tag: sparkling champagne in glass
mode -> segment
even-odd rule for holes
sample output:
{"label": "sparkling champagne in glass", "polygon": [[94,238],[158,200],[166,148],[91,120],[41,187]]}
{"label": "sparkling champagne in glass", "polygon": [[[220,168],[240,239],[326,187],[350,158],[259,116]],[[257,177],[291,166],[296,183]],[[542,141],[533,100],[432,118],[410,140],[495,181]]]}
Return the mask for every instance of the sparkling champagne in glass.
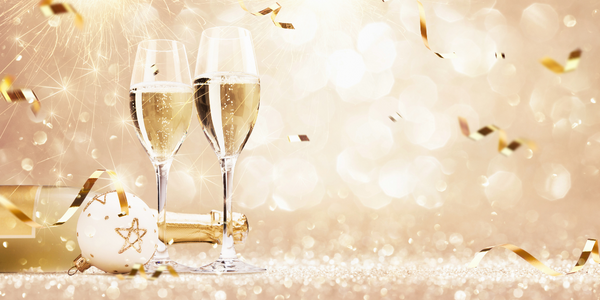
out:
{"label": "sparkling champagne in glass", "polygon": [[245,29],[237,27],[216,27],[205,30],[202,34],[196,68],[194,84],[194,98],[199,119],[202,125],[204,132],[220,162],[224,188],[224,210],[222,246],[219,258],[214,262],[200,268],[199,272],[210,273],[253,273],[266,271],[266,269],[250,265],[238,259],[234,246],[234,241],[230,223],[232,219],[231,213],[233,174],[236,161],[251,133],[257,118],[260,99],[260,84],[250,32]]}
{"label": "sparkling champagne in glass", "polygon": [[[193,112],[193,91],[188,63],[184,45],[180,42],[169,40],[147,40],[139,43],[133,69],[130,90],[130,112],[139,139],[149,156],[155,168],[157,181],[158,197],[158,224],[164,224],[165,217],[166,193],[168,174],[174,156],[185,139],[190,123]],[[167,249],[168,241],[159,240],[156,251],[152,259],[147,263],[146,268],[151,271],[162,265],[169,265],[179,272],[190,272],[196,270],[170,260]]]}

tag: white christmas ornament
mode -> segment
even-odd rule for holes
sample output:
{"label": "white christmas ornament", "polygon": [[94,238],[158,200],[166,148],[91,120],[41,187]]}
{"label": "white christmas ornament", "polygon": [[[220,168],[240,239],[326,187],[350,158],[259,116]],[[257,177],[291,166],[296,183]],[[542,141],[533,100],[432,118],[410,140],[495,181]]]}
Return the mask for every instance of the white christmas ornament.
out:
{"label": "white christmas ornament", "polygon": [[136,262],[144,264],[150,260],[154,253],[157,246],[158,232],[155,213],[149,208],[145,202],[133,194],[126,193],[129,206],[129,215],[121,217],[118,216],[121,211],[118,196],[116,191],[98,195],[88,202],[84,207],[77,224],[77,236],[82,255],[90,264],[108,273],[128,273]]}

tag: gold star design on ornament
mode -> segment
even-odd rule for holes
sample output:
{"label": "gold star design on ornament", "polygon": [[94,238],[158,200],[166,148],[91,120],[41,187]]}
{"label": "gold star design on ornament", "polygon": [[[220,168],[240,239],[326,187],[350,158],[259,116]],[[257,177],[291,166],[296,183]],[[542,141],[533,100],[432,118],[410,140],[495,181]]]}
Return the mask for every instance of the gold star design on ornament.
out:
{"label": "gold star design on ornament", "polygon": [[[127,250],[127,249],[131,248],[135,249],[138,253],[142,253],[142,237],[146,234],[147,230],[139,228],[139,220],[134,217],[131,227],[127,228],[115,228],[115,230],[123,239],[124,237],[125,242],[121,248],[118,253],[121,254]],[[131,242],[130,238],[134,235],[135,240]],[[123,234],[126,233],[126,235]]]}
{"label": "gold star design on ornament", "polygon": [[[83,210],[84,211],[95,201],[97,201],[104,205],[106,204],[106,197],[108,193],[111,193],[116,191],[110,191],[96,196],[90,201],[88,202]],[[99,199],[102,197],[104,199]]]}

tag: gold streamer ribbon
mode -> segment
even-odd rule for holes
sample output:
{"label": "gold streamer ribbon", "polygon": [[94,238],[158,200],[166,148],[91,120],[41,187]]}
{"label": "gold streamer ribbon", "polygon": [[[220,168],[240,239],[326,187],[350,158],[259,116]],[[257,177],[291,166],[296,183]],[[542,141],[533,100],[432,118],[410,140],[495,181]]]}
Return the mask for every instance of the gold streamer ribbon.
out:
{"label": "gold streamer ribbon", "polygon": [[509,250],[518,255],[532,266],[550,276],[561,276],[575,273],[581,270],[586,263],[589,257],[591,256],[595,263],[600,263],[600,257],[598,249],[598,243],[596,239],[588,239],[578,260],[573,268],[569,272],[565,273],[557,272],[544,264],[522,248],[511,244],[504,244],[485,248],[478,252],[469,265],[469,268],[475,268],[489,251],[495,248],[501,247]]}
{"label": "gold streamer ribbon", "polygon": [[449,58],[453,58],[455,57],[455,53],[442,54],[434,51],[430,48],[427,35],[427,27],[426,23],[425,12],[422,3],[418,0],[417,1],[419,9],[420,25],[420,31],[423,42],[426,48],[427,48],[439,57],[442,58],[448,59]]}
{"label": "gold streamer ribbon", "polygon": [[[120,204],[121,210],[119,217],[126,216],[129,212],[129,208],[125,192],[115,172],[111,170],[99,169],[89,177],[69,208],[56,223],[49,225],[51,227],[60,226],[66,222],[75,214],[89,193],[91,189],[99,177],[105,172],[109,174],[116,188]],[[43,226],[29,217],[21,210],[9,200],[0,195],[0,206],[4,207],[12,213],[17,219],[34,228],[42,228]]]}
{"label": "gold streamer ribbon", "polygon": [[495,52],[495,58],[498,58],[496,59],[500,58],[505,59],[505,54],[502,52]]}
{"label": "gold streamer ribbon", "polygon": [[276,2],[270,6],[260,11],[256,12],[252,12],[248,10],[243,1],[244,0],[238,0],[238,2],[243,10],[249,12],[253,15],[258,16],[263,16],[268,14],[271,13],[271,19],[274,24],[278,27],[284,29],[295,29],[293,25],[290,23],[277,22],[275,19],[277,15],[280,11],[281,9],[281,5]]}
{"label": "gold streamer ribbon", "polygon": [[60,3],[52,4],[52,0],[42,0],[39,4],[40,9],[45,16],[50,17],[57,14],[66,13],[73,13],[75,16],[74,22],[76,27],[83,29],[84,22],[82,17],[70,4],[66,3]]}
{"label": "gold streamer ribbon", "polygon": [[133,278],[139,273],[141,277],[145,279],[154,280],[158,278],[164,271],[168,271],[171,275],[175,277],[179,277],[179,275],[172,266],[165,265],[159,266],[155,272],[154,272],[150,278],[147,278],[147,277],[146,273],[142,264],[136,263],[132,268],[132,269],[128,275],[124,276],[120,274],[116,275],[117,279],[123,280],[127,278]]}
{"label": "gold streamer ribbon", "polygon": [[576,69],[579,63],[582,51],[580,49],[576,49],[570,53],[569,57],[565,66],[565,68],[550,57],[545,57],[540,60],[540,63],[550,70],[557,74],[573,71]]}
{"label": "gold streamer ribbon", "polygon": [[482,139],[486,136],[496,131],[499,133],[499,138],[498,151],[506,156],[510,155],[519,148],[523,144],[527,145],[530,149],[535,150],[537,147],[535,143],[531,141],[520,138],[507,143],[507,139],[506,134],[503,130],[498,127],[494,125],[488,125],[483,127],[476,132],[470,134],[468,123],[466,119],[462,117],[458,117],[459,122],[461,129],[462,134],[466,136],[475,141],[478,141]]}
{"label": "gold streamer ribbon", "polygon": [[10,75],[6,75],[2,80],[0,84],[0,92],[7,102],[10,103],[22,101],[25,101],[31,104],[31,109],[36,117],[41,108],[41,104],[34,92],[30,89],[26,88],[18,89],[11,89],[14,77]]}

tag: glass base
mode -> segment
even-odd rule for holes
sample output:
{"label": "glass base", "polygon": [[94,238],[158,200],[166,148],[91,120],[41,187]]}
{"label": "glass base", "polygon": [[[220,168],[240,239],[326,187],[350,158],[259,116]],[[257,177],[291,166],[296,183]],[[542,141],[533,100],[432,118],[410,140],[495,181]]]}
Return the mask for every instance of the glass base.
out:
{"label": "glass base", "polygon": [[219,259],[214,262],[207,265],[201,267],[196,270],[195,273],[218,274],[236,274],[259,273],[266,272],[267,269],[251,265],[238,259]]}
{"label": "glass base", "polygon": [[161,266],[169,266],[173,267],[176,272],[179,273],[192,273],[197,272],[197,268],[190,267],[176,262],[172,260],[152,260],[147,263],[144,266],[146,273],[150,273],[150,274],[154,272]]}

